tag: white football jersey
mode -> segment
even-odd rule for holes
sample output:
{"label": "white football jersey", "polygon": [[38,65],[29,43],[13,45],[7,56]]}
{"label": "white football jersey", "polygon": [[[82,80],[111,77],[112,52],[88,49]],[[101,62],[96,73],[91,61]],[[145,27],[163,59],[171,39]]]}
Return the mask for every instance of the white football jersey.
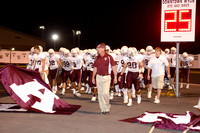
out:
{"label": "white football jersey", "polygon": [[145,54],[144,56],[143,54],[143,62],[145,69],[148,69],[148,64],[151,58],[152,58],[156,55],[152,54],[148,55],[149,54]]}
{"label": "white football jersey", "polygon": [[34,64],[34,53],[32,56],[30,53],[29,58],[29,62],[27,66],[27,69],[33,70]]}
{"label": "white football jersey", "polygon": [[72,65],[72,61],[70,56],[68,57],[63,56],[61,60],[61,61],[63,64],[62,68],[67,71],[71,71]]}
{"label": "white football jersey", "polygon": [[90,58],[88,57],[86,66],[87,70],[93,71],[94,65],[94,60],[90,55]]}
{"label": "white football jersey", "polygon": [[[127,62],[128,61],[128,57],[126,56],[121,56],[119,60],[119,62],[117,68],[117,73],[119,73],[123,70],[122,69]],[[126,71],[124,73],[128,72],[127,71],[127,68]]]}
{"label": "white football jersey", "polygon": [[133,57],[129,57],[127,63],[127,67],[128,71],[133,72],[139,72],[139,67],[142,60],[143,59],[139,56],[137,55]]}
{"label": "white football jersey", "polygon": [[56,54],[52,55],[54,56],[50,56],[48,57],[49,61],[50,70],[57,69],[59,66],[58,60],[60,59],[60,56]]}
{"label": "white football jersey", "polygon": [[176,54],[169,54],[168,59],[170,63],[170,67],[176,67]]}
{"label": "white football jersey", "polygon": [[91,55],[89,54],[85,54],[83,57],[83,67],[87,69],[88,59],[92,58],[91,57]]}
{"label": "white football jersey", "polygon": [[191,68],[189,66],[194,59],[193,57],[189,57],[185,58],[182,57],[181,59],[182,63],[182,68]]}
{"label": "white football jersey", "polygon": [[82,68],[83,64],[83,58],[79,56],[74,57],[72,56],[71,58],[73,67],[75,70],[80,69]]}
{"label": "white football jersey", "polygon": [[[35,54],[34,55],[35,62],[36,66],[35,64],[35,69],[39,69],[39,72],[42,71],[42,60],[46,58],[46,55],[45,57],[44,53],[41,52],[39,55]],[[45,69],[46,71],[48,69],[47,65],[45,65]],[[46,68],[47,67],[47,69]]]}

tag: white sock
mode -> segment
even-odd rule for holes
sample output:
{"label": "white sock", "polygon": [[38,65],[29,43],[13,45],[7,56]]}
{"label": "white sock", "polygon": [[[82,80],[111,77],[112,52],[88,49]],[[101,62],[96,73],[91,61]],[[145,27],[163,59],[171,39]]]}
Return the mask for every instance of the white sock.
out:
{"label": "white sock", "polygon": [[181,86],[183,86],[183,83],[181,83]]}
{"label": "white sock", "polygon": [[132,85],[132,93],[135,94],[135,88],[133,84]]}
{"label": "white sock", "polygon": [[130,100],[128,101],[132,103],[132,99],[128,99]]}
{"label": "white sock", "polygon": [[119,92],[119,85],[115,85],[115,91],[118,92]]}
{"label": "white sock", "polygon": [[127,93],[128,89],[124,89],[124,100],[128,99],[128,94]]}

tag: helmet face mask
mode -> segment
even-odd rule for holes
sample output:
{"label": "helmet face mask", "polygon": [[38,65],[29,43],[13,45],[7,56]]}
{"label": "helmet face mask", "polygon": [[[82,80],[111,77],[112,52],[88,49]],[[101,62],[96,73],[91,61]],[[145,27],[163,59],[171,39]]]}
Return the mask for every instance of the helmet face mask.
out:
{"label": "helmet face mask", "polygon": [[152,54],[152,50],[148,50],[146,51],[148,55]]}
{"label": "helmet face mask", "polygon": [[64,56],[67,57],[69,57],[69,50],[65,50],[64,52]]}
{"label": "helmet face mask", "polygon": [[76,53],[72,53],[72,57],[76,57],[78,55]]}
{"label": "helmet face mask", "polygon": [[171,50],[171,53],[174,54],[177,52],[175,50]]}
{"label": "helmet face mask", "polygon": [[135,56],[136,55],[136,51],[134,49],[130,48],[128,50],[128,57],[130,58]]}
{"label": "helmet face mask", "polygon": [[71,51],[72,57],[76,57],[77,56],[77,52],[76,49],[73,48]]}

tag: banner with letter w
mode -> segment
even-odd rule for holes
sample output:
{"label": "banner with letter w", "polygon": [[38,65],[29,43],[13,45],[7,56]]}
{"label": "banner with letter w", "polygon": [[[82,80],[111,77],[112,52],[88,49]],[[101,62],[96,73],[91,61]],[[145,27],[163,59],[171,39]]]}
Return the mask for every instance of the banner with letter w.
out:
{"label": "banner with letter w", "polygon": [[63,101],[56,95],[52,92],[50,87],[41,79],[40,73],[15,66],[15,65],[10,64],[5,67],[1,69],[0,70],[0,81],[3,85],[6,90],[15,102],[22,108],[28,111],[34,112],[38,112],[54,114],[71,114],[78,110],[81,106],[79,105],[72,105],[67,103]]}

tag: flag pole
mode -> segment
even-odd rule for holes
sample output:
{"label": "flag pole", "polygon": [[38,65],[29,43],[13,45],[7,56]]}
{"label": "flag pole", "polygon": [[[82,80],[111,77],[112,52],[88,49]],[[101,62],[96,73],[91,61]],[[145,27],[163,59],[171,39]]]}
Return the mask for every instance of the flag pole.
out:
{"label": "flag pole", "polygon": [[152,126],[152,127],[149,132],[150,133],[152,133],[155,128],[155,126]]}

